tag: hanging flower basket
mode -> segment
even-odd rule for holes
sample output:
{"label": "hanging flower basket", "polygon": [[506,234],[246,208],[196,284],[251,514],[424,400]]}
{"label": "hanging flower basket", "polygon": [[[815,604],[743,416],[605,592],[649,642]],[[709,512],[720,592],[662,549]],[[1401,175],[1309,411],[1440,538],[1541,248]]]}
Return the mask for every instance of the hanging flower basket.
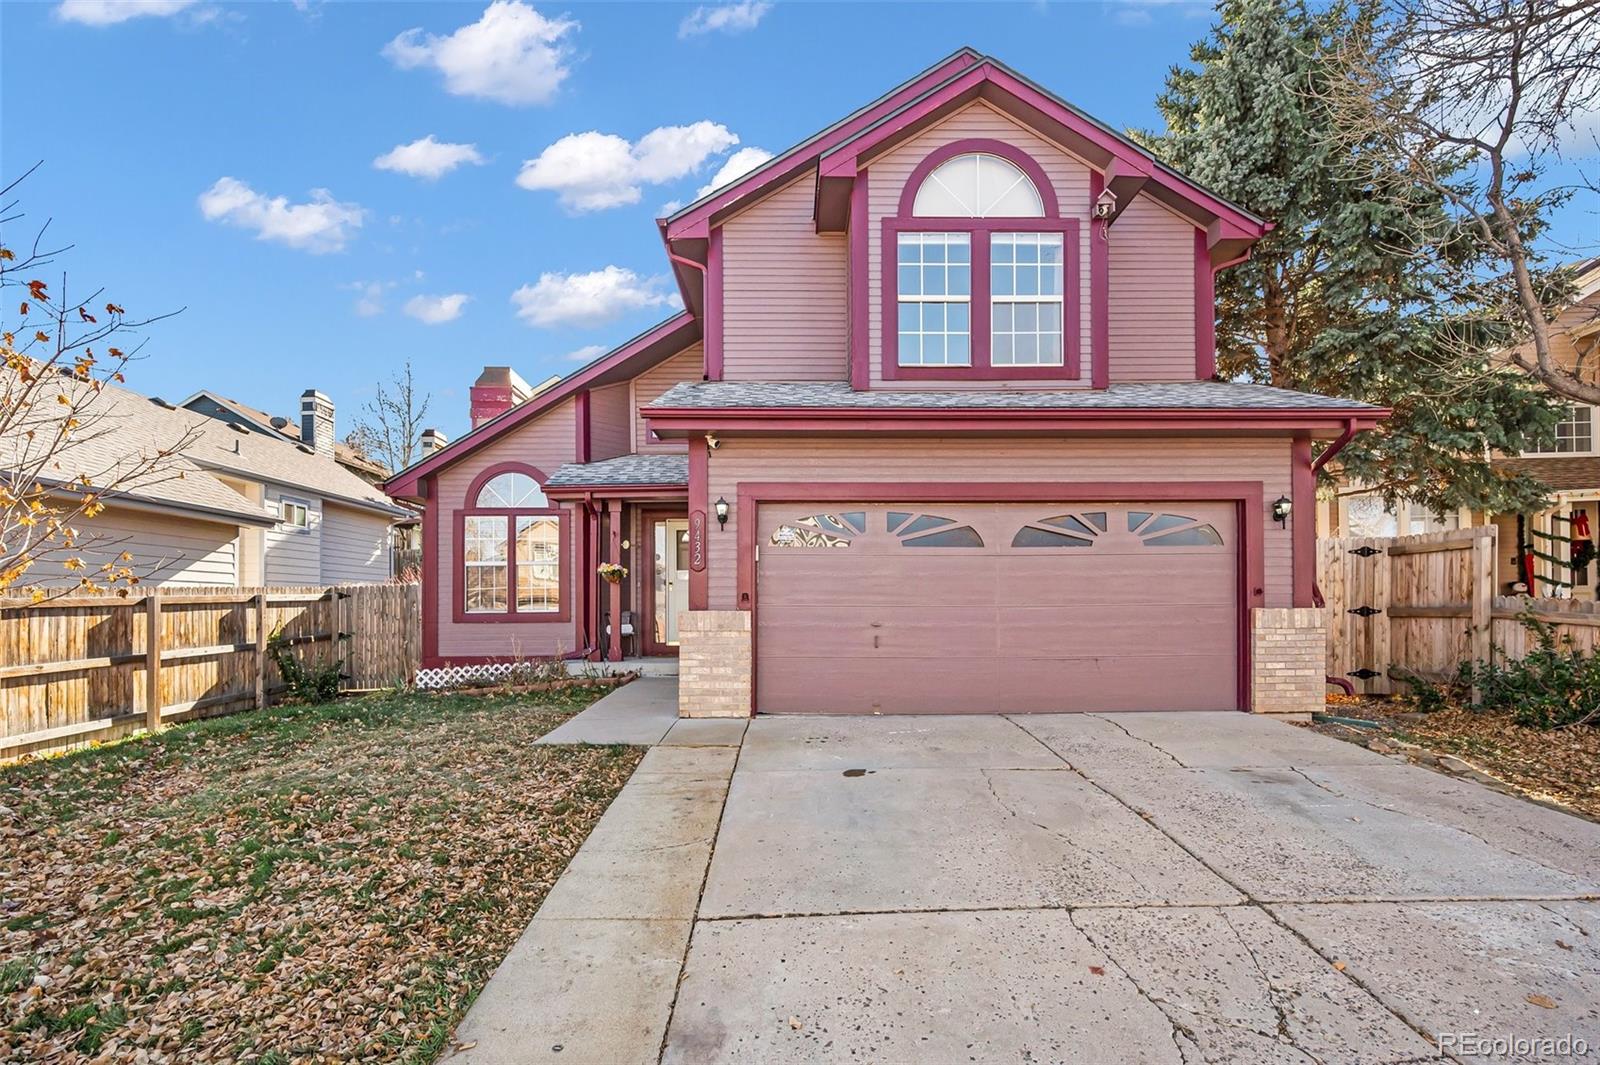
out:
{"label": "hanging flower basket", "polygon": [[611,584],[619,584],[628,574],[627,568],[615,563],[602,563],[597,568],[598,575]]}

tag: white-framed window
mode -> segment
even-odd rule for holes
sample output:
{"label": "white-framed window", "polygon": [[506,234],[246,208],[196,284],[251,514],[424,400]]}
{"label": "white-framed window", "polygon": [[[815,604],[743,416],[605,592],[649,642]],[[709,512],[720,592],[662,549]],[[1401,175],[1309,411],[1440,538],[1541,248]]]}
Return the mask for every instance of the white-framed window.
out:
{"label": "white-framed window", "polygon": [[288,528],[298,531],[309,531],[309,505],[303,502],[286,498],[279,501],[280,524]]}
{"label": "white-framed window", "polygon": [[1585,404],[1572,404],[1565,407],[1562,419],[1556,426],[1556,438],[1553,447],[1547,450],[1527,454],[1588,454],[1594,452],[1594,408]]}
{"label": "white-framed window", "polygon": [[465,596],[465,610],[470,613],[504,613],[507,609],[508,583],[508,525],[506,516],[467,516],[463,521]]}
{"label": "white-framed window", "polygon": [[900,365],[925,366],[968,366],[971,362],[971,236],[967,233],[937,232],[903,232],[898,235],[897,249],[898,297],[898,354]]}
{"label": "white-framed window", "polygon": [[516,612],[521,613],[548,613],[560,610],[560,527],[558,518],[553,515],[518,515],[514,517],[516,532]]}
{"label": "white-framed window", "polygon": [[929,173],[918,190],[913,205],[913,214],[918,217],[1044,217],[1044,207],[1039,192],[1021,168],[1008,160],[989,153],[975,152],[957,156],[942,163]]}
{"label": "white-framed window", "polygon": [[1060,232],[993,233],[990,246],[991,364],[998,366],[1062,365],[1063,359],[1063,271],[1064,237]]}

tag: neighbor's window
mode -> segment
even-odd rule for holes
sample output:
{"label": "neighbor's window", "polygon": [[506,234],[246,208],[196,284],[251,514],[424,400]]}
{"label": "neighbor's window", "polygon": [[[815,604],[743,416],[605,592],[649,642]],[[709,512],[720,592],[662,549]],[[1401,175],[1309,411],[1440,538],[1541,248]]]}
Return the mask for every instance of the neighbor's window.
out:
{"label": "neighbor's window", "polygon": [[1556,426],[1556,439],[1553,447],[1545,454],[1576,453],[1589,453],[1593,451],[1593,408],[1584,404],[1573,404],[1565,407],[1562,419]]}
{"label": "neighbor's window", "polygon": [[970,366],[971,239],[967,233],[907,232],[898,236],[899,358],[901,365]]}
{"label": "neighbor's window", "polygon": [[300,502],[285,499],[280,501],[280,522],[285,526],[299,530],[309,530],[309,509],[307,505]]}
{"label": "neighbor's window", "polygon": [[473,509],[462,516],[463,608],[466,614],[558,614],[562,608],[561,572],[562,524],[560,512],[551,508],[537,480],[525,472],[510,471],[498,474],[484,483],[470,502]]}

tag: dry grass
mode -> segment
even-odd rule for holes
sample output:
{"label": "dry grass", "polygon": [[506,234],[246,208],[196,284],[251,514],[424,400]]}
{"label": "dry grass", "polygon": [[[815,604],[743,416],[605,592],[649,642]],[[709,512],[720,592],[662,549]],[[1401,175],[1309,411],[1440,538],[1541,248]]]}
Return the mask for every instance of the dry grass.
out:
{"label": "dry grass", "polygon": [[[1328,713],[1380,721],[1386,726],[1380,732],[1428,748],[1436,753],[1455,755],[1536,798],[1565,806],[1600,820],[1600,728],[1581,726],[1545,731],[1517,725],[1506,714],[1454,709],[1425,714],[1403,713],[1408,707],[1388,700],[1331,698]],[[1337,726],[1319,726],[1319,730],[1346,739],[1366,740],[1372,733],[1366,729],[1359,735]]]}
{"label": "dry grass", "polygon": [[316,708],[283,708],[180,727],[154,738],[0,770],[0,1060],[17,1061],[269,1062],[430,1060],[637,763],[637,747],[532,747],[531,742],[604,692],[594,689],[516,697],[377,696]]}

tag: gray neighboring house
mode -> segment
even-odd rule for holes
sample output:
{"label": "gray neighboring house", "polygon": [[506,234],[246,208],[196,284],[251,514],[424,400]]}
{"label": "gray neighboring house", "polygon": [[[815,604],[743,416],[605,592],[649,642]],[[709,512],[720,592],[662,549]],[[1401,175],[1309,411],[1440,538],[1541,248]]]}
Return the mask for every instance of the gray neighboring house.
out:
{"label": "gray neighboring house", "polygon": [[131,564],[147,583],[174,586],[279,586],[385,582],[391,575],[391,525],[409,516],[373,485],[332,458],[332,404],[312,410],[314,425],[306,427],[309,444],[254,430],[238,420],[223,420],[108,384],[96,409],[99,420],[94,437],[68,450],[62,457],[63,482],[77,474],[113,470],[117,463],[168,448],[187,437],[192,438],[180,457],[108,497],[105,512],[82,524],[91,540],[79,554],[93,567],[126,551],[134,556]]}

